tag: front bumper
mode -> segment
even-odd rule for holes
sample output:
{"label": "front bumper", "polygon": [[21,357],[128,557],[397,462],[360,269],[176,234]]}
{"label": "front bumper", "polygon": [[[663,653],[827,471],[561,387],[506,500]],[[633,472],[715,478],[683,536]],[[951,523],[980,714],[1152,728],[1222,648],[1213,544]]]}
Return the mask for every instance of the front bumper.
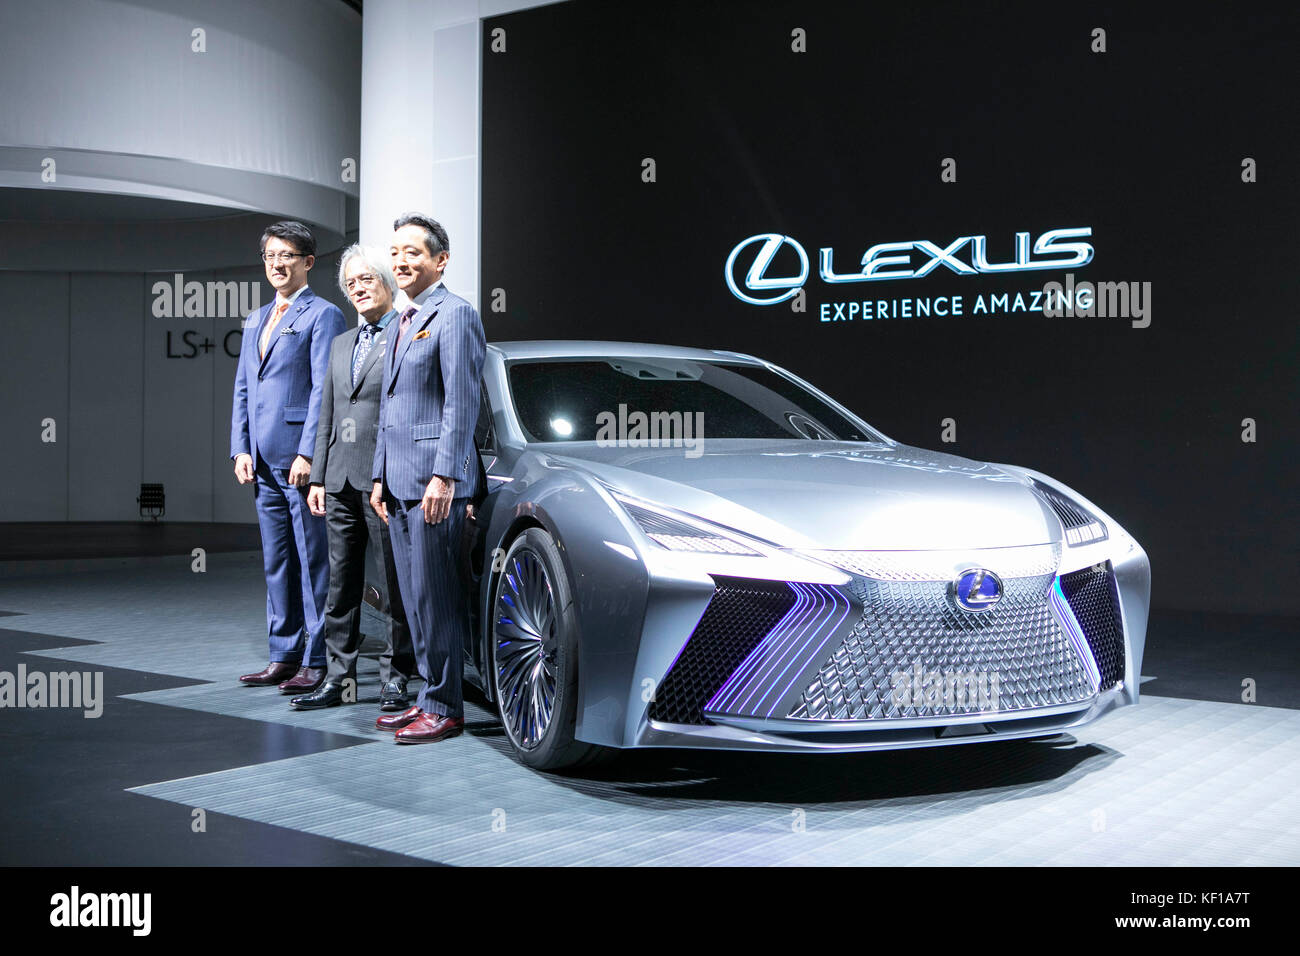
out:
{"label": "front bumper", "polygon": [[[1117,528],[1109,540],[1080,548],[1049,546],[956,554],[892,552],[884,570],[871,561],[847,571],[806,554],[789,553],[779,562],[732,558],[708,568],[702,557],[647,553],[648,600],[623,734],[615,746],[834,751],[893,749],[1051,735],[1089,722],[1117,707],[1136,703],[1149,600],[1149,563],[1138,544]],[[997,616],[973,615],[944,603],[949,576],[931,571],[935,563],[1006,569],[1007,603]]]}

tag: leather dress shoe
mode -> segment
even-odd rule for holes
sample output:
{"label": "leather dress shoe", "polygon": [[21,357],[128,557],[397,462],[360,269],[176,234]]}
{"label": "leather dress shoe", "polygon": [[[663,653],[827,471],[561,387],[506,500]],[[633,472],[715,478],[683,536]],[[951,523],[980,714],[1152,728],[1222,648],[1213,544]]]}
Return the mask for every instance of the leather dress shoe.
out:
{"label": "leather dress shoe", "polygon": [[380,698],[380,710],[389,712],[405,710],[408,704],[408,699],[405,682],[398,680],[390,680],[382,686]]}
{"label": "leather dress shoe", "polygon": [[242,675],[238,678],[241,683],[251,686],[268,686],[274,684],[278,684],[295,673],[298,668],[297,662],[270,662],[264,670],[258,673]]}
{"label": "leather dress shoe", "polygon": [[317,668],[301,667],[294,676],[278,685],[282,693],[305,694],[314,691],[323,681],[327,670],[323,667]]}
{"label": "leather dress shoe", "polygon": [[464,718],[455,718],[429,713],[421,713],[419,717],[395,733],[395,742],[399,744],[408,744],[437,742],[460,734],[464,727]]}
{"label": "leather dress shoe", "polygon": [[389,716],[382,716],[376,719],[376,727],[380,730],[394,731],[405,727],[417,718],[423,713],[419,707],[413,705],[400,713]]}
{"label": "leather dress shoe", "polygon": [[320,709],[342,705],[344,698],[344,687],[342,681],[327,681],[310,694],[293,698],[290,702],[290,707],[300,710]]}

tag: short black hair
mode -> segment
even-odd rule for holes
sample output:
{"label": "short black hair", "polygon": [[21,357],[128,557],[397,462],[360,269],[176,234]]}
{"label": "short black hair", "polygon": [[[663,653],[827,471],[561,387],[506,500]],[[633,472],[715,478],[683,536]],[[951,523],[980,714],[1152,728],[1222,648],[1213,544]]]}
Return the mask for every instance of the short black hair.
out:
{"label": "short black hair", "polygon": [[394,222],[393,227],[394,231],[406,225],[415,225],[421,228],[425,234],[425,244],[431,256],[435,256],[444,251],[449,252],[449,239],[446,231],[442,225],[432,218],[417,212],[410,212],[400,215]]}
{"label": "short black hair", "polygon": [[260,251],[264,254],[267,241],[273,237],[280,238],[294,247],[298,254],[305,256],[316,256],[316,241],[312,233],[303,223],[296,221],[281,221],[272,224],[265,229],[260,239]]}

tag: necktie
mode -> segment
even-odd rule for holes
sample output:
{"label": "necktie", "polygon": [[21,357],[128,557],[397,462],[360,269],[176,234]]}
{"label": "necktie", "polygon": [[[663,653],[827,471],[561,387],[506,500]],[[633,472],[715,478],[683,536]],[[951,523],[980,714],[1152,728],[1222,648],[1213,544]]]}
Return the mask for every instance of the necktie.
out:
{"label": "necktie", "polygon": [[267,351],[271,336],[274,330],[278,325],[288,306],[288,302],[280,302],[276,306],[271,315],[262,334],[260,345],[260,357],[264,358]]}
{"label": "necktie", "polygon": [[417,306],[412,306],[405,310],[401,315],[398,327],[397,336],[392,344],[391,353],[394,358],[394,363],[397,349],[402,337],[409,328],[412,318],[419,310]]}
{"label": "necktie", "polygon": [[352,369],[352,383],[355,387],[362,365],[373,345],[374,337],[380,332],[380,328],[376,325],[365,323],[360,328],[358,343]]}

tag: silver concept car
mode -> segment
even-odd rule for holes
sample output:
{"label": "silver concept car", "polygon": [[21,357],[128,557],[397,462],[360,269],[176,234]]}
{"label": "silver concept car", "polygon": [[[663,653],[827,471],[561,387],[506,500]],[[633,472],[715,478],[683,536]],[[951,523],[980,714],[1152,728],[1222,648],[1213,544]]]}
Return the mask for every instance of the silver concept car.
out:
{"label": "silver concept car", "polygon": [[465,673],[499,707],[509,740],[524,763],[547,770],[587,762],[613,748],[678,747],[796,751],[859,751],[1050,736],[1137,701],[1149,601],[1149,562],[1143,549],[1104,511],[1066,486],[1029,468],[984,463],[895,443],[814,387],[772,364],[740,353],[612,342],[534,341],[489,345],[477,436],[489,481],[467,558],[473,593],[474,636]]}

